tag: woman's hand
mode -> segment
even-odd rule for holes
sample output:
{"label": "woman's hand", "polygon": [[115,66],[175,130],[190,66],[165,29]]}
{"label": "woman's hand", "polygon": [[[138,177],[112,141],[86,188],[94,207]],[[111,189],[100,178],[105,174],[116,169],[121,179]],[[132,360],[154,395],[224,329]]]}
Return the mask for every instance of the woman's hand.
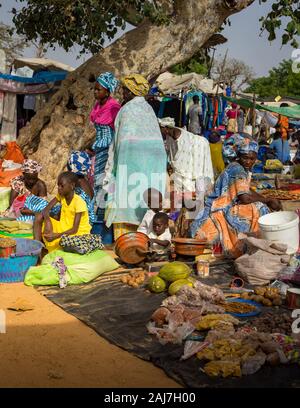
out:
{"label": "woman's hand", "polygon": [[279,211],[283,209],[282,206],[281,202],[279,200],[275,199],[269,199],[267,202],[267,206],[271,209],[275,211]]}
{"label": "woman's hand", "polygon": [[52,233],[48,233],[44,234],[44,238],[49,242],[51,242],[59,238],[60,238],[61,234],[57,233],[50,232]]}

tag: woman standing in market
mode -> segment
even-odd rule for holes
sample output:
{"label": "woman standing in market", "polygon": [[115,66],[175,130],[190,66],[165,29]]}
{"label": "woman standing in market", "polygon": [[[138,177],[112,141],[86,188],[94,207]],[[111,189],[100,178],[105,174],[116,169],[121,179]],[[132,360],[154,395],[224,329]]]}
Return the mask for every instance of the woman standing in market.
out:
{"label": "woman standing in market", "polygon": [[[92,147],[95,152],[95,171],[94,179],[95,197],[101,193],[105,167],[107,162],[109,147],[113,141],[115,128],[114,125],[115,119],[121,107],[118,101],[111,97],[111,93],[115,91],[119,83],[119,82],[111,72],[104,72],[96,80],[94,91],[96,102],[90,116],[90,121],[94,124],[96,131],[96,139]],[[103,210],[99,217],[103,217]]]}
{"label": "woman standing in market", "polygon": [[113,224],[115,239],[127,232],[136,231],[146,211],[146,207],[142,202],[143,192],[150,188],[155,188],[164,195],[165,191],[167,159],[164,144],[156,116],[152,108],[145,99],[150,87],[148,81],[142,76],[137,73],[124,77],[121,81],[123,88],[123,105],[115,121],[115,137],[110,149],[108,162],[103,187],[108,193],[107,197],[105,217],[107,228]]}
{"label": "woman standing in market", "polygon": [[190,236],[197,239],[205,239],[211,243],[221,242],[224,253],[235,258],[239,257],[243,253],[239,245],[238,233],[243,233],[258,232],[258,219],[263,215],[269,213],[269,208],[278,212],[281,208],[280,201],[264,197],[250,189],[251,174],[250,172],[257,158],[258,146],[257,142],[246,138],[240,138],[233,147],[236,152],[236,159],[228,165],[215,183],[214,192],[207,197],[204,209],[200,211],[190,228]]}
{"label": "woman standing in market", "polygon": [[[278,118],[278,121],[276,126],[275,127],[279,129],[279,131],[281,134],[282,140],[286,140],[288,139],[288,135],[289,123],[288,117],[285,116],[280,114]],[[286,108],[290,106],[286,103],[281,103],[280,108]]]}

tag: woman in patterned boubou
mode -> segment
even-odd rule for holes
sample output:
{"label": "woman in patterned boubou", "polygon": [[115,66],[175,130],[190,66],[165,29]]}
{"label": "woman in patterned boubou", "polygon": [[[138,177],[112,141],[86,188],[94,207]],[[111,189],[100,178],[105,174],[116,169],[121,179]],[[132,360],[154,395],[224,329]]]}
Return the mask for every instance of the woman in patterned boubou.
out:
{"label": "woman in patterned boubou", "polygon": [[[115,129],[114,125],[115,119],[121,107],[118,101],[111,97],[111,93],[115,91],[119,83],[112,73],[106,72],[100,75],[96,80],[94,91],[96,102],[90,116],[90,121],[94,124],[96,131],[96,139],[92,147],[95,153],[94,185],[95,191],[95,197],[97,197],[99,192],[102,190],[102,183],[104,176],[104,172],[108,156],[109,147],[113,140]],[[102,212],[102,219],[104,215],[104,209]]]}

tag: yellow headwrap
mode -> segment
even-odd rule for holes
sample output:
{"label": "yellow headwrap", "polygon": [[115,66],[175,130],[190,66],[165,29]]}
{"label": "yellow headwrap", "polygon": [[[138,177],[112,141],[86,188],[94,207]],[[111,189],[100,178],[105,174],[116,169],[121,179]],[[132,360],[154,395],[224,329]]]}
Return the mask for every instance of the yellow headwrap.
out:
{"label": "yellow headwrap", "polygon": [[134,95],[139,96],[144,96],[148,94],[150,87],[149,83],[148,82],[142,75],[138,74],[133,74],[126,76],[121,79],[121,83],[131,91]]}

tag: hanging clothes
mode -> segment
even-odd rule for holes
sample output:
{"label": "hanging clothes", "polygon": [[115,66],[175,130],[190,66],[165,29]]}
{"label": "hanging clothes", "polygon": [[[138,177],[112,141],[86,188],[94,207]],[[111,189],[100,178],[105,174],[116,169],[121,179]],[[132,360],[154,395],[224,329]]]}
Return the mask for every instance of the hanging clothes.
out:
{"label": "hanging clothes", "polygon": [[12,93],[6,93],[4,99],[4,105],[2,118],[1,137],[1,141],[15,141],[17,134],[17,110],[16,101],[17,95]]}

